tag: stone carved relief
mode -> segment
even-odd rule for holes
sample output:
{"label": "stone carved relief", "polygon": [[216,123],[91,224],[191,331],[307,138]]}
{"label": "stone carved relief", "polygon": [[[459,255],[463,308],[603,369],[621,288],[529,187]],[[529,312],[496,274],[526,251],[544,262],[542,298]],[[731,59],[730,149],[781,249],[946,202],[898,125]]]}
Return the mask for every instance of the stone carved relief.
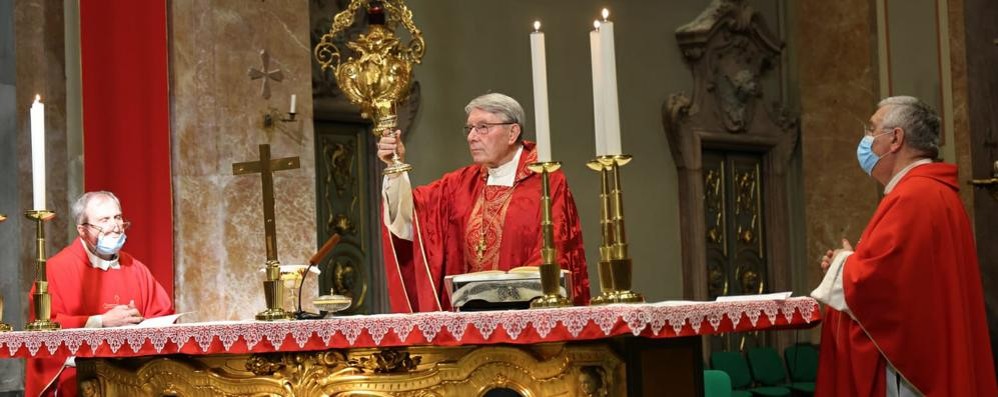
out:
{"label": "stone carved relief", "polygon": [[[768,101],[762,83],[779,63],[783,42],[768,29],[762,16],[744,0],[714,0],[697,18],[676,30],[676,41],[692,73],[694,90],[691,95],[676,93],[669,96],[662,108],[663,126],[679,173],[683,255],[684,293],[688,298],[701,299],[729,292],[727,274],[733,274],[732,286],[747,293],[766,289],[781,290],[790,286],[787,250],[787,212],[785,184],[786,168],[799,139],[796,118],[777,101]],[[733,165],[730,184],[734,201],[732,213],[725,214],[723,208],[723,169],[705,168],[704,151],[709,149],[725,153],[744,153],[761,159],[750,169]],[[708,258],[707,249],[724,249],[726,237],[737,242],[738,252],[724,252],[724,256],[732,255],[736,265],[732,273]],[[733,222],[730,236],[726,236],[726,225]]]}

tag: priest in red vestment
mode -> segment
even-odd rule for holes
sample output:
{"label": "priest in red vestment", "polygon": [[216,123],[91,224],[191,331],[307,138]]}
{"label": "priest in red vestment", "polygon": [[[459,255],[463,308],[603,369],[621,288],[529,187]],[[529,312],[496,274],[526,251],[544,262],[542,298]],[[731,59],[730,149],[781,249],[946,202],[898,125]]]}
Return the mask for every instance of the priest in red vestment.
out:
{"label": "priest in red vestment", "polygon": [[998,396],[985,315],[982,288],[972,228],[959,197],[956,165],[932,162],[938,155],[940,118],[922,102],[912,97],[891,97],[880,102],[857,152],[861,167],[885,187],[884,196],[854,251],[845,239],[842,248],[827,253],[821,264],[827,275],[812,295],[829,305],[823,323],[816,396]]}
{"label": "priest in red vestment", "polygon": [[[523,109],[516,100],[503,94],[493,93],[474,98],[466,107],[467,119],[465,130],[470,151],[474,164],[458,169],[427,185],[412,189],[407,174],[386,176],[384,184],[384,224],[382,233],[391,307],[394,312],[411,312],[448,310],[450,305],[443,291],[445,275],[492,270],[508,270],[515,267],[540,264],[541,177],[524,166],[537,160],[535,144],[522,139]],[[589,298],[589,285],[579,217],[564,175],[561,171],[555,171],[549,177],[558,264],[572,272],[574,304],[585,305]],[[405,148],[396,134],[380,138],[377,155],[388,164],[394,151],[404,157]]]}
{"label": "priest in red vestment", "polygon": [[[145,265],[121,249],[129,223],[123,220],[119,201],[111,192],[87,192],[72,205],[72,214],[76,222],[79,238],[47,261],[47,276],[51,301],[52,319],[64,328],[99,327],[113,327],[139,323],[145,318],[173,314],[172,299],[153,277]],[[64,367],[68,357],[64,355],[51,358],[27,360],[25,396],[37,396],[44,390],[46,395],[71,396],[77,395],[76,372],[74,367]],[[33,304],[29,304],[30,318],[34,320]]]}

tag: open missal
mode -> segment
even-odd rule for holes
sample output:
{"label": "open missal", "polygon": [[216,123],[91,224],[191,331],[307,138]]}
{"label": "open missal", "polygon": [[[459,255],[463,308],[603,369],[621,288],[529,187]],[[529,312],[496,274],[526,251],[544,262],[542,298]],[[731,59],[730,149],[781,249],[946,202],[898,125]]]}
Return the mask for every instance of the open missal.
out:
{"label": "open missal", "polygon": [[[445,276],[445,288],[451,303],[452,309],[456,311],[474,311],[524,309],[529,308],[530,301],[543,295],[540,277],[539,268],[535,266],[524,266],[511,269],[507,272],[497,270]],[[560,282],[560,293],[572,301],[571,272],[562,268]]]}

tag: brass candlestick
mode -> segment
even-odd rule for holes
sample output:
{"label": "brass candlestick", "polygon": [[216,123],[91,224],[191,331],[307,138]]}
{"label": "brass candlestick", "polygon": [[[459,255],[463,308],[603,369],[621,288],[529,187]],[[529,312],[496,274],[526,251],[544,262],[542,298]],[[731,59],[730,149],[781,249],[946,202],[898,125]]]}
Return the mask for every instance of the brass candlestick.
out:
{"label": "brass candlestick", "polygon": [[642,295],[631,290],[632,280],[632,261],[628,254],[624,221],[622,192],[619,173],[619,168],[629,163],[632,158],[630,155],[607,155],[598,157],[586,165],[601,174],[601,212],[602,240],[600,248],[600,256],[599,269],[601,289],[601,295],[590,300],[593,305],[616,303],[636,303],[645,302]]}
{"label": "brass candlestick", "polygon": [[542,190],[541,203],[542,217],[541,222],[542,244],[541,253],[542,263],[540,267],[540,272],[543,295],[537,298],[531,302],[531,308],[545,308],[571,306],[571,302],[560,293],[561,267],[557,262],[557,254],[554,242],[552,207],[549,183],[549,174],[559,169],[561,162],[538,162],[527,165],[528,169],[537,173],[541,174]]}
{"label": "brass candlestick", "polygon": [[[13,330],[12,326],[2,321],[3,315],[4,303],[4,299],[2,293],[0,293],[0,332],[8,332]],[[6,220],[6,216],[4,214],[0,214],[0,223]]]}
{"label": "brass candlestick", "polygon": [[284,286],[280,271],[280,263],[276,260],[267,260],[265,270],[266,278],[263,282],[264,286],[265,300],[267,307],[265,310],[256,314],[255,319],[262,321],[267,321],[288,320],[292,318],[292,314],[284,309]]}
{"label": "brass candlestick", "polygon": [[[425,50],[425,43],[420,31],[413,22],[412,13],[402,0],[383,0],[376,3],[369,0],[352,0],[346,8],[335,16],[329,32],[323,35],[314,49],[314,55],[323,70],[332,69],[338,85],[350,102],[360,107],[362,117],[370,119],[374,122],[373,134],[379,137],[395,133],[397,119],[394,105],[405,99],[411,86],[413,66],[420,63]],[[356,56],[345,57],[337,45],[337,36],[353,25],[355,16],[362,6],[366,8],[368,23],[366,31],[345,44]],[[410,171],[413,167],[402,162],[396,152],[392,157],[392,162],[384,171],[385,175]],[[411,40],[404,44],[394,32],[400,25],[409,32]]]}
{"label": "brass candlestick", "polygon": [[61,328],[59,324],[51,320],[51,297],[48,291],[48,287],[46,271],[46,265],[47,257],[45,247],[44,222],[55,217],[55,212],[46,210],[30,210],[25,212],[25,216],[29,219],[34,220],[36,224],[36,241],[37,245],[36,274],[34,283],[33,304],[35,315],[35,320],[26,325],[26,330],[33,331],[37,331],[56,330]]}

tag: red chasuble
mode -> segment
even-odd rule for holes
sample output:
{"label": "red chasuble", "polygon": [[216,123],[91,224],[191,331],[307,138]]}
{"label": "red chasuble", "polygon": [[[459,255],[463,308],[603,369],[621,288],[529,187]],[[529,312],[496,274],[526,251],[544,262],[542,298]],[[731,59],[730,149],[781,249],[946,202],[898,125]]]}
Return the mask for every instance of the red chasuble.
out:
{"label": "red chasuble", "polygon": [[[173,314],[172,299],[152,276],[147,267],[126,252],[119,252],[119,268],[106,271],[92,267],[81,240],[76,238],[73,243],[48,260],[46,272],[52,304],[52,319],[64,328],[82,328],[90,316],[102,314],[117,305],[127,305],[133,301],[141,316],[148,318]],[[27,360],[25,396],[36,396],[54,378],[68,356],[61,355],[53,358]],[[76,370],[68,367],[58,378],[59,396],[76,395]],[[29,303],[30,319],[34,319],[33,303]]]}
{"label": "red chasuble", "polygon": [[[394,312],[408,312],[450,310],[450,305],[443,289],[444,276],[487,270],[508,270],[515,267],[540,264],[541,177],[524,166],[537,160],[534,143],[525,141],[513,187],[486,186],[488,175],[486,167],[476,165],[468,166],[447,174],[431,184],[413,189],[413,242],[395,237],[382,223],[382,233],[391,307]],[[574,304],[583,305],[589,301],[589,285],[579,217],[564,175],[560,170],[549,175],[558,264],[573,273]]]}
{"label": "red chasuble", "polygon": [[953,164],[932,163],[913,168],[882,201],[866,228],[854,254],[847,259],[843,269],[843,285],[846,303],[855,317],[829,308],[824,318],[816,396],[882,396],[886,395],[885,372],[888,363],[917,390],[927,396],[998,396],[985,315],[981,281],[972,230],[958,195],[957,169]]}

